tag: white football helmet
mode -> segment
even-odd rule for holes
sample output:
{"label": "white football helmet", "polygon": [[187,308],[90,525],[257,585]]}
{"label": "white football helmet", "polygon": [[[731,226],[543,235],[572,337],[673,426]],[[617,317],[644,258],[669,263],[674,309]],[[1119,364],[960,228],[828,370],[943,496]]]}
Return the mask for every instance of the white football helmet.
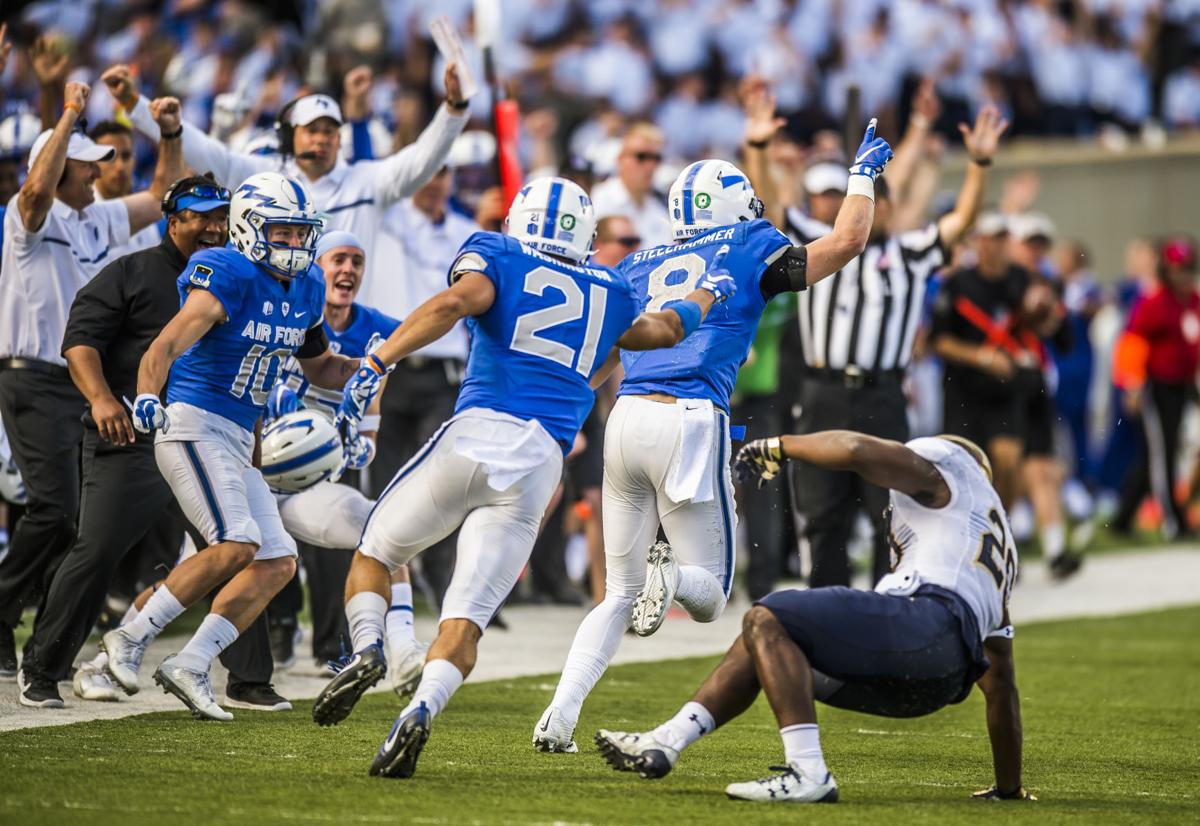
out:
{"label": "white football helmet", "polygon": [[343,449],[340,437],[332,422],[320,411],[302,409],[278,416],[263,432],[261,454],[261,472],[268,485],[276,490],[294,492],[301,491],[330,477],[340,467],[343,457]]}
{"label": "white football helmet", "polygon": [[563,257],[578,263],[589,257],[596,232],[596,218],[590,197],[580,186],[566,179],[557,177],[543,177],[527,183],[519,192],[512,203],[506,221],[508,235],[540,251]]}
{"label": "white football helmet", "polygon": [[23,111],[12,115],[0,122],[0,159],[11,158],[21,159],[27,154],[42,131],[40,118],[29,112]]}
{"label": "white football helmet", "polygon": [[707,159],[690,164],[676,178],[669,191],[668,206],[671,215],[673,238],[679,240],[694,237],[715,228],[762,217],[763,204],[757,197],[746,175],[731,163],[717,159]]}
{"label": "white football helmet", "polygon": [[[317,239],[324,223],[317,215],[312,198],[302,183],[277,172],[264,172],[250,176],[234,191],[231,203],[229,223],[230,240],[244,256],[280,275],[290,278],[305,272],[313,261]],[[307,228],[302,247],[268,243],[267,227],[272,224],[300,225]]]}

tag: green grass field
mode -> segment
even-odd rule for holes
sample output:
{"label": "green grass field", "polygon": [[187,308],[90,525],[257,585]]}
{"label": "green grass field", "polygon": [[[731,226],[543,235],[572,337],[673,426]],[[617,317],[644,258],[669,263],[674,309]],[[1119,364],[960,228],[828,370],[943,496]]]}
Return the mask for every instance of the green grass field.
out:
{"label": "green grass field", "polygon": [[721,791],[727,782],[759,776],[783,754],[766,702],[688,751],[672,775],[656,783],[609,770],[586,735],[599,726],[640,730],[672,713],[713,665],[713,658],[621,667],[610,670],[584,709],[579,755],[541,755],[529,746],[530,731],[551,692],[548,677],[466,685],[436,724],[414,779],[407,781],[372,779],[366,769],[399,706],[391,695],[367,697],[348,721],[328,731],[311,724],[308,702],[287,716],[240,711],[232,724],[200,723],[180,712],[0,734],[0,823],[275,823],[279,822],[512,823],[797,822],[861,823],[872,817],[910,823],[960,823],[981,818],[1033,823],[1196,822],[1200,817],[1200,607],[1123,618],[1051,623],[1018,629],[1017,663],[1025,723],[1027,785],[1042,798],[1038,803],[988,803],[969,800],[970,791],[990,784],[990,759],[980,696],[925,719],[899,721],[820,709],[825,755],[842,788],[841,804],[802,809],[727,801]]}

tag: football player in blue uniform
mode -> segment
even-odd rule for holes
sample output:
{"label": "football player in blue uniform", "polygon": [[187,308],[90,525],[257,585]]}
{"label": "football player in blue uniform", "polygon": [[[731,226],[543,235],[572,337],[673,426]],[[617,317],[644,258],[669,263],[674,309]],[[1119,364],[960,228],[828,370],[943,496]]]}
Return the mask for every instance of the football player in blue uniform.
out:
{"label": "football player in blue uniform", "polygon": [[[401,323],[395,318],[355,301],[365,268],[366,249],[354,234],[340,229],[323,234],[316,248],[316,259],[325,276],[324,328],[333,351],[358,360],[392,334]],[[356,548],[374,502],[350,485],[324,479],[293,493],[276,493],[276,500],[284,527],[294,538],[318,547],[338,550]],[[406,565],[392,575],[391,602],[387,615],[385,639],[392,687],[405,700],[415,688],[423,666],[426,647],[415,639],[413,627],[412,589]],[[269,399],[265,426],[281,415],[303,408],[321,412],[334,421],[343,393],[314,385],[305,375],[298,358],[288,360]],[[262,470],[269,483],[275,478],[303,473],[307,466],[293,449],[277,456],[271,455],[274,440],[264,439]],[[371,455],[380,420],[378,396],[358,425],[358,431],[368,443]],[[315,638],[319,611],[341,612],[340,593],[336,605],[318,605],[318,592],[312,591]]]}
{"label": "football player in blue uniform", "polygon": [[[133,621],[103,636],[110,674],[128,694],[138,691],[138,670],[148,643],[184,609],[228,580],[212,602],[212,609],[188,644],[157,667],[154,680],[184,702],[197,717],[229,721],[233,716],[216,704],[208,674],[212,660],[246,629],[295,571],[296,546],[283,528],[275,502],[252,458],[254,431],[283,362],[295,354],[312,383],[331,388],[346,384],[360,362],[332,353],[322,326],[325,289],[319,271],[309,272],[321,223],[302,184],[277,173],[262,173],[246,179],[232,195],[229,235],[235,248],[205,249],[193,255],[179,278],[181,308],[147,350],[140,367],[132,422],[142,432],[156,431],[156,460],[185,514],[210,544],[204,551],[178,564]],[[346,447],[352,463],[360,461],[367,452],[352,433]],[[158,395],[167,384],[165,409]]]}
{"label": "football player in blue uniform", "polygon": [[579,186],[560,178],[543,178],[524,186],[514,201],[507,218],[508,235],[478,232],[463,245],[449,273],[450,287],[416,309],[390,339],[364,360],[365,366],[346,387],[342,413],[352,418],[370,398],[389,365],[446,334],[459,320],[467,317],[472,336],[468,367],[453,416],[395,476],[373,509],[348,578],[346,610],[355,649],[354,661],[328,685],[314,704],[313,718],[324,726],[344,720],[361,694],[384,674],[380,642],[391,572],[459,527],[456,567],[442,606],[439,630],[413,698],[403,710],[370,767],[372,775],[411,777],[434,718],[474,667],[479,638],[527,562],[548,503],[560,479],[563,460],[594,401],[593,381],[615,347],[638,349],[673,346],[697,328],[710,307],[733,294],[733,281],[721,271],[701,276],[692,290],[655,312],[639,314],[633,287],[612,269],[585,264],[596,229],[592,202]]}
{"label": "football player in blue uniform", "polygon": [[[545,752],[576,752],[573,734],[583,702],[610,662],[627,627],[645,637],[658,629],[674,599],[698,622],[711,622],[721,615],[731,590],[734,567],[736,518],[730,474],[729,398],[739,369],[746,359],[767,302],[782,292],[798,291],[839,270],[864,249],[874,216],[874,181],[893,154],[886,141],[875,137],[875,120],[871,120],[851,170],[849,191],[830,235],[799,248],[761,216],[762,206],[744,173],[724,160],[703,160],[685,167],[671,187],[668,202],[675,243],[632,253],[617,267],[636,288],[640,307],[652,312],[692,290],[706,273],[719,266],[737,285],[736,296],[712,311],[694,335],[673,349],[620,354],[625,374],[605,430],[603,512],[607,595],[581,623],[551,702],[534,728],[533,745]],[[661,524],[670,544],[654,542]]]}

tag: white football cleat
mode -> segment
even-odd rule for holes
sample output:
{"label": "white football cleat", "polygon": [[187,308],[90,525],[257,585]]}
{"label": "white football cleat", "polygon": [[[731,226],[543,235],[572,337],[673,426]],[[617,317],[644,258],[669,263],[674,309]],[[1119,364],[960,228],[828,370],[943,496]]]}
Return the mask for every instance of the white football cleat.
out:
{"label": "white football cleat", "polygon": [[679,570],[670,545],[660,541],[651,546],[647,559],[648,563],[645,587],[636,595],[631,622],[631,626],[635,633],[643,637],[652,635],[662,624],[673,601],[679,582]]}
{"label": "white football cleat", "polygon": [[89,662],[82,665],[78,668],[73,679],[73,691],[77,697],[84,700],[95,701],[113,702],[119,700],[119,691],[118,687],[109,675]]}
{"label": "white football cleat", "polygon": [[826,772],[825,778],[820,782],[814,781],[793,766],[771,766],[772,771],[781,772],[766,778],[727,785],[725,792],[729,798],[734,799],[761,802],[815,803],[835,803],[838,799],[838,788],[830,773]]}
{"label": "white football cleat", "polygon": [[164,693],[171,693],[183,702],[197,719],[208,719],[220,721],[231,721],[235,716],[221,708],[216,702],[208,672],[199,672],[176,665],[176,654],[167,657],[154,673],[154,681],[163,688]]}
{"label": "white football cleat", "polygon": [[108,655],[106,670],[127,695],[135,694],[140,690],[138,672],[148,644],[133,638],[120,627],[104,634],[100,646]]}
{"label": "white football cleat", "polygon": [[429,646],[411,638],[388,649],[389,678],[391,687],[403,702],[407,702],[420,682]]}
{"label": "white football cleat", "polygon": [[633,771],[645,779],[658,779],[668,774],[679,760],[679,751],[656,741],[651,733],[631,733],[611,731],[600,729],[595,733],[594,740],[600,752],[613,769],[620,771]]}
{"label": "white football cleat", "polygon": [[550,706],[546,710],[535,727],[532,740],[533,746],[539,751],[547,753],[566,753],[571,754],[578,753],[578,747],[573,738],[575,725],[568,722],[557,708]]}

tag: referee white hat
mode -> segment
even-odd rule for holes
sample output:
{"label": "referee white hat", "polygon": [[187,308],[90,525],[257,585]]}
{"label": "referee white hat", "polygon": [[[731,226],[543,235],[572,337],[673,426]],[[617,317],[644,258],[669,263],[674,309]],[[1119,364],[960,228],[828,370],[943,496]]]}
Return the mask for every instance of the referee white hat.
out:
{"label": "referee white hat", "polygon": [[[112,160],[116,152],[115,147],[99,145],[86,135],[81,132],[71,132],[67,152],[67,159],[88,162],[98,162]],[[31,170],[39,154],[49,140],[53,130],[45,130],[35,140],[30,152],[28,165]]]}

